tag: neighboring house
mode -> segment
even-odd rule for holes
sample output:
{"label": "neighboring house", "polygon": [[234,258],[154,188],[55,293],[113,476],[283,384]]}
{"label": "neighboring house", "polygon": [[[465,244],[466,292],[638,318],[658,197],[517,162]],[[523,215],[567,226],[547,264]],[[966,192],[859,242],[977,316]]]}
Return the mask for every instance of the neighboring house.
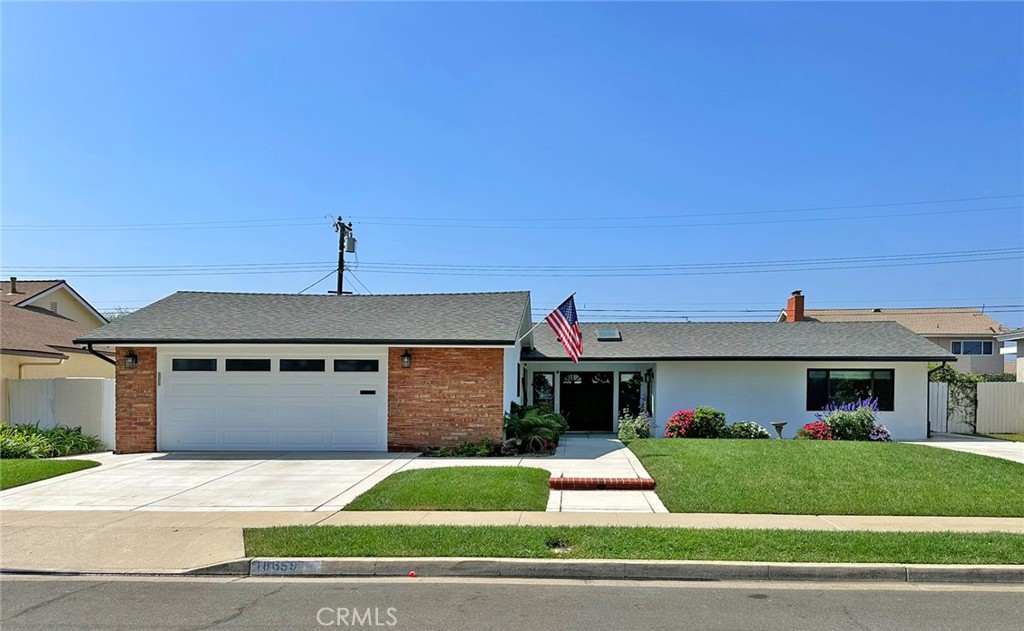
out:
{"label": "neighboring house", "polygon": [[831,399],[877,396],[883,410],[880,417],[898,439],[920,439],[927,435],[927,362],[954,361],[956,357],[895,323],[645,323],[582,325],[584,355],[579,364],[570,363],[549,327],[541,325],[532,334],[529,292],[418,295],[328,296],[179,292],[83,336],[77,342],[116,346],[117,359],[116,450],[123,453],[174,450],[419,450],[426,447],[502,438],[503,415],[513,402],[553,404],[568,417],[572,431],[615,431],[619,409],[649,409],[660,426],[677,409],[709,405],[724,410],[732,421],[790,421],[789,435]]}
{"label": "neighboring house", "polygon": [[787,305],[778,318],[779,322],[805,321],[826,322],[865,322],[888,321],[896,322],[938,345],[958,358],[955,368],[963,372],[992,374],[1005,372],[1004,360],[1000,353],[1001,343],[997,340],[997,336],[1008,331],[1006,327],[976,308],[967,307],[837,309],[804,309],[804,297],[801,291],[795,291],[789,298]]}
{"label": "neighboring house", "polygon": [[1017,382],[1024,382],[1024,355],[1021,351],[1022,342],[1024,342],[1024,328],[1019,328],[1007,332],[1001,335],[997,336],[997,340],[1004,344],[1013,342],[1016,346],[1016,355],[1015,370]]}
{"label": "neighboring house", "polygon": [[63,280],[37,281],[23,281],[13,278],[0,284],[0,381],[1,421],[26,422],[32,419],[10,419],[7,383],[10,379],[42,379],[62,377],[114,377],[112,354],[95,348],[93,353],[87,348],[74,342],[75,338],[107,323],[106,319],[99,313]]}

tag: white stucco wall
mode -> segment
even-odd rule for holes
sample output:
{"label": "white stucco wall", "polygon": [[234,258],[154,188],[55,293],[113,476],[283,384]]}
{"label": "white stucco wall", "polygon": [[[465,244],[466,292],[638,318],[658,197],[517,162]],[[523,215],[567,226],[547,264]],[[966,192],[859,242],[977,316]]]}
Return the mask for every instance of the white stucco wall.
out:
{"label": "white stucco wall", "polygon": [[658,362],[656,370],[657,407],[656,411],[657,435],[663,435],[664,423],[676,410],[710,406],[726,413],[728,422],[754,421],[774,432],[769,424],[774,421],[788,421],[783,434],[789,439],[804,424],[814,421],[814,412],[806,410],[807,369],[812,368],[851,369],[894,369],[895,386],[894,411],[878,413],[878,422],[888,428],[895,440],[913,440],[925,438],[927,433],[927,364],[922,362],[789,362],[785,361],[753,362],[736,361],[716,362]]}
{"label": "white stucco wall", "polygon": [[507,412],[512,402],[520,403],[521,401],[518,393],[519,361],[521,353],[521,347],[518,342],[514,347],[506,347],[504,350],[504,407]]}

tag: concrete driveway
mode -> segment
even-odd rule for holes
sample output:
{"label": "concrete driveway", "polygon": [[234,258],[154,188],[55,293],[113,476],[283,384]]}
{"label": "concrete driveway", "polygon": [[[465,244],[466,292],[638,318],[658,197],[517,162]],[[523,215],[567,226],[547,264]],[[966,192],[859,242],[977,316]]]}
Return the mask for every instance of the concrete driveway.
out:
{"label": "concrete driveway", "polygon": [[983,455],[1024,463],[1024,443],[964,435],[950,434],[935,434],[931,439],[914,443],[917,444]]}
{"label": "concrete driveway", "polygon": [[253,511],[336,511],[410,461],[416,454],[388,453],[182,453],[131,455],[93,454],[82,458],[101,461],[103,466],[4,491],[0,495],[4,510],[141,510],[196,511],[236,510]]}
{"label": "concrete driveway", "polygon": [[[93,454],[77,457],[101,462],[101,466],[0,492],[0,503],[6,511],[116,510],[121,511],[337,511],[390,475],[402,470],[464,466],[535,467],[548,470],[553,477],[649,478],[640,461],[611,434],[569,434],[560,441],[558,453],[550,457],[469,458],[418,458],[416,453],[301,452],[280,453],[182,452],[131,455]],[[550,512],[630,512],[663,513],[667,511],[654,491],[551,491],[547,508]]]}

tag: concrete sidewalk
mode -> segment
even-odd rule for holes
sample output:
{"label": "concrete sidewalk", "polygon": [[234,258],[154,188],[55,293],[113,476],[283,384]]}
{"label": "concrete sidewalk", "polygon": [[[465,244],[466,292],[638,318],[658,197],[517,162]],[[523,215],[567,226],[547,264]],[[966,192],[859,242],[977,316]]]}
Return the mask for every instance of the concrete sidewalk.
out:
{"label": "concrete sidewalk", "polygon": [[244,557],[242,528],[290,525],[411,525],[631,526],[699,528],[721,528],[904,532],[937,531],[982,532],[993,531],[1024,534],[1024,518],[1014,518],[704,514],[501,512],[338,512],[331,514],[308,512],[210,512],[94,511],[0,511],[0,567],[11,569],[93,572],[114,571],[179,571]]}

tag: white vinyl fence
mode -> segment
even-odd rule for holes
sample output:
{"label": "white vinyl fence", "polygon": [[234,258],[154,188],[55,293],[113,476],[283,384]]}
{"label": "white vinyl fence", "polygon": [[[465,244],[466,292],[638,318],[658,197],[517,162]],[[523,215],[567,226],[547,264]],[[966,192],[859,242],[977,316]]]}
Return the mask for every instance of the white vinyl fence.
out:
{"label": "white vinyl fence", "polygon": [[1008,382],[1004,383],[979,383],[978,389],[977,432],[986,434],[997,433],[1024,433],[1024,382]]}
{"label": "white vinyl fence", "polygon": [[114,380],[101,378],[60,378],[56,379],[38,379],[8,380],[10,423],[38,423],[40,427],[52,427],[58,425],[74,427],[81,426],[83,433],[99,437],[110,448],[114,443]]}
{"label": "white vinyl fence", "polygon": [[967,421],[967,417],[961,411],[949,409],[948,384],[940,382],[931,382],[928,389],[929,399],[929,427],[932,432],[947,433],[956,433],[971,434],[974,430]]}

